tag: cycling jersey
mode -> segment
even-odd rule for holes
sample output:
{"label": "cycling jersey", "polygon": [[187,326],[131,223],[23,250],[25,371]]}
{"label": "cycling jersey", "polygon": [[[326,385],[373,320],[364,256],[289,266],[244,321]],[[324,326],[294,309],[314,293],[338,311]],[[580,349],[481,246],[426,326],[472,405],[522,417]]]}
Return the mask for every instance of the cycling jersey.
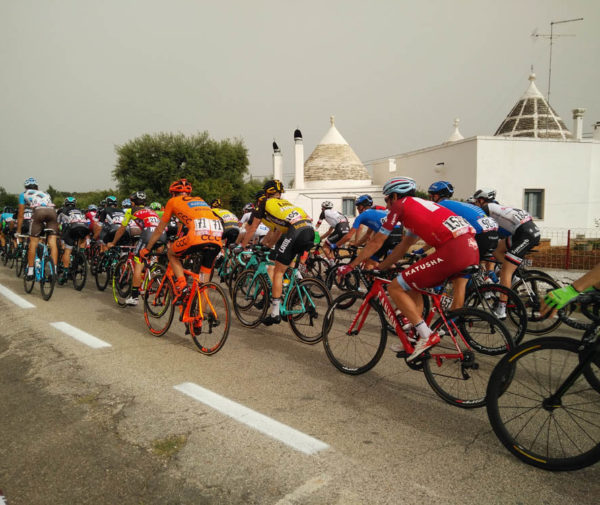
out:
{"label": "cycling jersey", "polygon": [[520,209],[500,205],[496,203],[489,203],[487,206],[487,214],[495,220],[499,225],[502,236],[512,235],[518,227],[527,222],[532,221],[531,215],[525,211]]}
{"label": "cycling jersey", "polygon": [[211,209],[215,215],[220,218],[223,225],[224,230],[230,229],[234,227],[239,228],[239,223],[238,218],[230,211],[226,209],[216,208]]}
{"label": "cycling jersey", "polygon": [[477,234],[484,232],[494,231],[498,231],[498,223],[493,218],[489,216],[480,208],[474,205],[454,200],[444,199],[437,202],[436,203],[450,210],[459,216],[465,218],[474,229]]}
{"label": "cycling jersey", "polygon": [[404,197],[394,202],[386,219],[378,232],[389,235],[397,223],[402,223],[408,234],[419,237],[431,246],[437,247],[452,239],[465,234],[474,234],[475,230],[464,218],[455,214],[451,211],[433,202],[414,197]]}
{"label": "cycling jersey", "polygon": [[317,226],[318,228],[324,219],[330,227],[334,227],[340,223],[344,222],[348,223],[348,219],[341,213],[335,210],[331,209],[323,209],[318,219]]}
{"label": "cycling jersey", "polygon": [[99,223],[109,225],[120,225],[124,218],[125,214],[122,209],[111,207],[107,207],[99,212],[96,217]]}
{"label": "cycling jersey", "polygon": [[28,206],[32,208],[43,207],[54,207],[50,195],[41,191],[32,189],[28,189],[19,195],[19,199],[18,201],[19,205],[24,205]]}
{"label": "cycling jersey", "polygon": [[89,211],[85,213],[85,215],[86,221],[90,230],[93,231],[94,225],[94,224],[98,222],[97,216],[98,212],[99,211]]}
{"label": "cycling jersey", "polygon": [[68,209],[62,209],[58,215],[57,220],[62,229],[62,233],[61,237],[65,244],[66,248],[71,249],[75,244],[76,240],[83,238],[90,233],[86,218],[81,210],[74,208],[70,208]]}
{"label": "cycling jersey", "polygon": [[304,210],[283,199],[273,198],[269,198],[262,201],[254,211],[253,215],[262,221],[269,229],[285,233],[291,228],[312,227],[310,219]]}
{"label": "cycling jersey", "polygon": [[155,211],[144,207],[135,207],[126,210],[123,220],[121,223],[122,226],[128,226],[132,220],[139,228],[144,229],[150,228],[153,229],[157,227],[160,221],[160,219]]}

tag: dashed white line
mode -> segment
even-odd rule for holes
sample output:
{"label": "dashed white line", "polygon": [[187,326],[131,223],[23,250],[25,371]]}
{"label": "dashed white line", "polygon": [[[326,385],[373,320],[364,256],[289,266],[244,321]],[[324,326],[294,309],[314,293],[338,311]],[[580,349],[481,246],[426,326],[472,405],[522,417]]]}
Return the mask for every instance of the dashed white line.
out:
{"label": "dashed white line", "polygon": [[327,475],[323,475],[309,480],[292,492],[288,494],[278,501],[275,505],[293,505],[299,503],[304,498],[312,494],[319,489],[327,484],[331,478]]}
{"label": "dashed white line", "polygon": [[111,344],[104,341],[65,322],[54,322],[49,324],[50,325],[68,335],[90,347],[94,348],[98,348],[111,347]]}
{"label": "dashed white line", "polygon": [[35,308],[35,305],[29,302],[23,298],[19,296],[9,289],[2,285],[0,285],[0,293],[7,298],[12,302],[18,306],[22,308]]}
{"label": "dashed white line", "polygon": [[303,453],[310,454],[329,448],[327,444],[286,425],[257,412],[193,383],[186,382],[173,387],[175,389],[216,410],[234,419]]}

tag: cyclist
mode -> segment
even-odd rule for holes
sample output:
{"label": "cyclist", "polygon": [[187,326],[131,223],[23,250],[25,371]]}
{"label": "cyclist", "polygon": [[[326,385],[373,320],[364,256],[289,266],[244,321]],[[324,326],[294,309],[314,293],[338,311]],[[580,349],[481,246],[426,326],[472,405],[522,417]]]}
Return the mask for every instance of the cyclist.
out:
{"label": "cyclist", "polygon": [[9,241],[16,226],[16,224],[14,217],[15,209],[5,206],[1,215],[0,219],[1,223],[0,232],[0,244],[2,248],[2,252],[4,252],[4,248],[6,244],[7,238]]}
{"label": "cyclist", "polygon": [[98,213],[97,217],[99,226],[95,232],[94,238],[100,241],[101,245],[101,251],[105,252],[107,243],[113,241],[114,236],[125,216],[123,209],[117,208],[117,198],[114,196],[108,196],[105,200],[105,208]]}
{"label": "cyclist", "polygon": [[431,330],[422,317],[422,297],[419,289],[435,287],[453,275],[472,265],[477,265],[479,256],[477,244],[474,238],[474,230],[464,218],[457,216],[451,211],[432,202],[415,197],[416,184],[413,179],[406,177],[396,177],[389,180],[382,188],[386,203],[390,211],[380,230],[351,263],[338,268],[338,275],[345,275],[380,248],[397,223],[401,222],[405,229],[405,237],[379,266],[382,270],[392,266],[420,239],[437,249],[429,256],[418,261],[398,275],[388,286],[388,292],[397,306],[414,327],[419,337],[413,352],[407,359],[411,361],[441,341],[439,335]]}
{"label": "cyclist", "polygon": [[[388,214],[388,210],[381,210],[373,208],[373,201],[370,195],[361,195],[355,201],[355,205],[359,214],[354,221],[352,227],[349,231],[337,244],[339,247],[351,240],[358,232],[361,226],[367,227],[367,232],[355,239],[353,245],[358,247],[362,246],[372,239],[380,229]],[[403,231],[401,224],[397,224],[379,249],[365,261],[365,268],[375,267],[395,246],[401,242]]]}
{"label": "cyclist", "polygon": [[185,179],[179,179],[171,184],[169,190],[171,197],[166,204],[163,216],[144,248],[140,251],[139,255],[142,260],[152,249],[169,223],[173,215],[187,228],[187,233],[176,239],[168,250],[168,258],[176,279],[175,289],[178,297],[183,293],[187,285],[181,260],[184,256],[198,251],[202,252],[202,262],[200,268],[200,279],[202,283],[210,274],[215,260],[222,247],[222,237],[223,231],[221,222],[214,214],[209,206],[201,197],[191,197],[192,185]]}
{"label": "cyclist", "polygon": [[[132,290],[131,294],[125,301],[126,305],[133,306],[138,305],[144,264],[139,258],[139,253],[147,244],[154,231],[160,222],[160,219],[155,211],[149,208],[145,207],[146,195],[143,191],[138,191],[129,196],[133,206],[125,211],[125,215],[120,227],[115,233],[113,241],[106,245],[110,248],[115,246],[127,231],[131,221],[134,221],[141,230],[140,238],[137,242],[134,251],[134,269],[132,283]],[[166,244],[167,240],[165,231],[158,240],[162,244]]]}
{"label": "cyclist", "polygon": [[242,246],[246,246],[261,222],[263,223],[279,236],[275,249],[275,254],[271,256],[275,263],[272,273],[272,300],[268,315],[263,321],[264,325],[278,324],[282,321],[279,311],[283,287],[283,274],[296,255],[303,253],[311,249],[314,243],[314,229],[310,219],[304,210],[281,198],[284,188],[283,183],[278,180],[268,180],[263,187],[265,194],[258,199],[257,206],[253,212],[252,220],[242,242]]}
{"label": "cyclist", "polygon": [[347,218],[341,213],[333,209],[334,204],[330,201],[324,201],[321,205],[322,211],[314,228],[318,229],[324,219],[330,227],[328,231],[321,236],[321,242],[324,253],[330,265],[333,266],[335,262],[332,250],[340,239],[348,233],[350,228]]}
{"label": "cyclist", "polygon": [[[471,204],[457,201],[451,199],[454,193],[453,185],[447,181],[437,181],[430,185],[428,192],[432,201],[452,211],[457,215],[466,219],[476,232],[475,239],[478,245],[480,257],[480,263],[484,262],[489,259],[498,245],[499,238],[498,231],[498,224],[494,219],[490,217],[480,208]],[[468,276],[463,276],[453,279],[453,300],[450,309],[453,310],[463,306],[466,287],[468,280]],[[429,248],[412,251],[417,254],[421,254],[427,252]]]}
{"label": "cyclist", "polygon": [[161,204],[160,203],[160,202],[155,201],[151,203],[149,207],[152,210],[157,214],[159,218],[162,218],[163,212],[164,212]]}
{"label": "cyclist", "polygon": [[[486,214],[494,219],[499,225],[500,242],[493,255],[502,262],[500,273],[500,284],[510,288],[513,274],[530,250],[540,243],[540,231],[533,221],[532,216],[524,210],[498,204],[495,200],[496,191],[492,189],[479,189],[473,196],[476,201],[476,205],[482,208]],[[501,301],[495,314],[501,318],[506,317],[506,302]]]}
{"label": "cyclist", "polygon": [[222,208],[222,203],[220,199],[214,199],[210,205],[214,214],[221,220],[223,227],[223,234],[222,238],[224,247],[230,244],[235,244],[237,238],[238,238],[240,231],[238,218],[229,210]]}
{"label": "cyclist", "polygon": [[543,316],[551,309],[561,309],[576,298],[580,293],[595,290],[600,291],[600,262],[591,270],[575,281],[571,284],[551,291],[547,294],[544,300],[545,304],[541,312]]}
{"label": "cyclist", "polygon": [[53,204],[50,195],[38,190],[38,184],[35,178],[27,178],[24,184],[25,190],[19,195],[18,204],[17,230],[22,230],[26,205],[30,207],[32,211],[30,238],[28,254],[28,269],[26,275],[27,280],[30,281],[34,279],[34,264],[36,251],[40,235],[44,229],[48,229],[52,230],[48,238],[52,259],[55,265],[57,265],[58,255],[56,240],[58,233],[58,226],[56,212]]}
{"label": "cyclist", "polygon": [[[237,242],[241,243],[251,220],[255,206],[253,203],[249,203],[244,206],[242,217],[240,221],[241,227]],[[255,244],[260,244],[269,232],[269,228],[261,222],[256,229],[254,235],[250,238],[248,243]],[[264,191],[260,190],[254,197],[257,202],[259,198],[264,195]]]}
{"label": "cyclist", "polygon": [[57,220],[61,228],[61,236],[64,246],[64,250],[62,258],[63,269],[61,277],[58,280],[59,284],[64,284],[68,278],[71,254],[74,246],[81,247],[81,242],[89,235],[90,231],[86,218],[82,211],[76,207],[77,203],[75,197],[66,197],[63,203],[63,207],[57,216]]}
{"label": "cyclist", "polygon": [[122,200],[121,205],[121,206],[124,211],[132,208],[132,202],[130,198],[126,198]]}

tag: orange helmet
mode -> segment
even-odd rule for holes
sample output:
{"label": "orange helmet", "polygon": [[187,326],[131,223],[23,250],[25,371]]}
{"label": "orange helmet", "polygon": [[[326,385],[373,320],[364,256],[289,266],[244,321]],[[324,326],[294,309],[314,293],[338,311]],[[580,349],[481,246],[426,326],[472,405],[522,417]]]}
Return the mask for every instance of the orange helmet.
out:
{"label": "orange helmet", "polygon": [[184,178],[176,181],[171,184],[169,190],[170,193],[192,193],[192,185],[188,181]]}

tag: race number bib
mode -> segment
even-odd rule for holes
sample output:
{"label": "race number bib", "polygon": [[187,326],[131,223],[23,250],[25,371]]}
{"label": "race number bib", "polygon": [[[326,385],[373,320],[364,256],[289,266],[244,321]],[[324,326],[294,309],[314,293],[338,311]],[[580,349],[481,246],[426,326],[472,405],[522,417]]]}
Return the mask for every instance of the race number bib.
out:
{"label": "race number bib", "polygon": [[288,213],[285,219],[288,222],[293,225],[294,224],[304,219],[305,219],[302,215],[302,214],[295,210],[292,210],[292,211]]}
{"label": "race number bib", "polygon": [[149,227],[156,227],[159,225],[160,221],[160,219],[156,216],[150,216],[148,217],[147,218],[147,222]]}
{"label": "race number bib", "polygon": [[482,232],[494,231],[498,229],[498,226],[496,222],[488,217],[482,217],[477,220],[477,222],[482,229]]}
{"label": "race number bib", "polygon": [[442,224],[451,232],[454,237],[457,237],[465,233],[469,233],[470,226],[468,222],[464,218],[460,216],[453,215],[448,217]]}
{"label": "race number bib", "polygon": [[216,237],[221,237],[223,233],[223,227],[220,220],[212,219],[201,218],[194,220],[194,235],[208,235]]}

